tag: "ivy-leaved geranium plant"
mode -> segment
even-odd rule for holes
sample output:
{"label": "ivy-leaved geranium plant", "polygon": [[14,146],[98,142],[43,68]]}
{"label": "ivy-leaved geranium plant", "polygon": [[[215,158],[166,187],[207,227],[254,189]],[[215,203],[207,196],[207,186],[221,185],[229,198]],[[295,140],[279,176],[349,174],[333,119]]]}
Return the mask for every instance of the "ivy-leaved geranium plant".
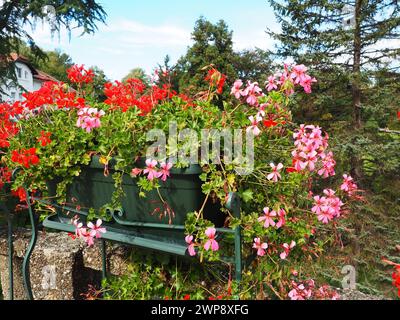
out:
{"label": "ivy-leaved geranium plant", "polygon": [[[241,227],[244,239],[243,252],[244,260],[251,261],[243,275],[251,288],[258,281],[269,283],[277,296],[286,295],[293,299],[315,298],[316,286],[291,279],[297,274],[293,270],[306,252],[321,253],[320,245],[314,240],[316,227],[321,224],[333,224],[349,212],[348,200],[358,197],[357,185],[350,176],[344,175],[342,186],[323,189],[320,194],[313,194],[315,179],[328,179],[335,174],[335,160],[329,148],[329,135],[319,127],[311,124],[296,125],[292,121],[290,106],[297,89],[309,93],[316,80],[307,74],[307,68],[302,65],[285,65],[282,72],[270,76],[264,88],[255,82],[235,80],[231,89],[231,99],[213,104],[226,87],[226,77],[210,65],[205,79],[210,84],[208,92],[199,93],[196,100],[173,91],[168,85],[147,87],[138,79],[106,84],[104,90],[107,99],[102,103],[93,100],[91,93],[92,72],[74,65],[67,73],[74,87],[64,83],[48,82],[38,91],[24,94],[24,100],[11,104],[0,104],[0,147],[2,151],[0,184],[10,181],[10,172],[17,167],[23,168],[13,183],[13,190],[25,202],[24,187],[32,192],[39,190],[45,193],[48,181],[58,177],[57,195],[60,202],[65,201],[67,187],[96,154],[104,166],[104,175],[108,174],[109,163],[113,161],[116,190],[110,202],[114,208],[124,195],[121,187],[123,174],[135,177],[140,188],[140,196],[145,197],[147,192],[159,188],[168,179],[174,179],[170,172],[172,167],[182,168],[190,165],[185,161],[170,162],[168,158],[182,146],[166,146],[166,158],[159,160],[147,158],[145,167],[137,167],[137,159],[145,157],[149,144],[145,134],[152,129],[158,129],[168,134],[170,123],[174,121],[178,130],[191,129],[200,134],[203,129],[229,130],[241,128],[243,135],[251,136],[254,159],[250,170],[244,174],[237,170],[244,160],[239,157],[226,163],[223,152],[218,159],[201,159],[200,163],[203,172],[200,176],[205,199],[219,202],[226,217],[225,227]],[[222,252],[232,249],[223,243],[230,241],[229,237],[219,240],[215,226],[203,217],[203,206],[198,211],[188,213],[185,228],[188,253],[206,260],[219,260]],[[74,220],[78,236],[83,236],[89,244],[106,231],[99,220],[86,227]],[[236,192],[241,198],[241,218],[235,217],[225,207],[228,192]],[[105,211],[99,210],[92,214],[106,220]],[[197,141],[187,149],[201,149]]]}

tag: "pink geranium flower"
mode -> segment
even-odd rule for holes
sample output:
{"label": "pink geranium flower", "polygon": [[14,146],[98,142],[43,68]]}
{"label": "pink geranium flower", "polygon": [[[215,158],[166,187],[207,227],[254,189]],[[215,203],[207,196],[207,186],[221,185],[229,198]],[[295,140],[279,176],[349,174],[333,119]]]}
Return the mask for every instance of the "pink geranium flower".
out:
{"label": "pink geranium flower", "polygon": [[193,236],[191,235],[189,235],[185,237],[185,241],[188,245],[188,252],[190,256],[195,256],[196,254],[195,248],[195,244],[193,242]]}
{"label": "pink geranium flower", "polygon": [[275,167],[274,163],[270,163],[270,165],[272,169],[272,173],[268,174],[267,177],[268,180],[272,180],[273,182],[277,182],[279,178],[280,180],[281,178],[281,176],[279,172],[283,167],[283,165],[284,164],[280,163],[276,166]]}
{"label": "pink geranium flower", "polygon": [[333,158],[333,154],[334,153],[330,152],[327,154],[321,153],[320,158],[321,156],[323,166],[322,167],[318,172],[319,175],[324,177],[325,178],[329,177],[330,176],[334,176],[335,174],[335,170],[334,170],[336,163],[336,162]]}
{"label": "pink geranium flower", "polygon": [[261,243],[261,242],[260,238],[254,238],[254,241],[253,248],[257,249],[257,255],[260,256],[264,256],[265,254],[265,249],[269,248],[267,243]]}
{"label": "pink geranium flower", "polygon": [[314,78],[306,74],[300,83],[300,84],[303,88],[306,93],[311,93],[312,82],[313,83],[317,82],[318,81]]}
{"label": "pink geranium flower", "polygon": [[350,195],[359,188],[358,187],[354,182],[353,179],[350,175],[344,174],[343,177],[343,181],[340,187],[340,189],[347,193],[349,195]]}
{"label": "pink geranium flower", "polygon": [[83,223],[79,222],[79,219],[75,219],[73,220],[73,224],[75,227],[75,233],[76,237],[80,237],[82,232],[83,227]]}
{"label": "pink geranium flower", "polygon": [[250,83],[252,82],[248,81],[248,86],[243,90],[241,94],[246,97],[246,102],[250,105],[254,106],[258,105],[258,95],[259,97],[262,93],[262,91],[257,82]]}
{"label": "pink geranium flower", "polygon": [[98,109],[96,108],[90,108],[86,107],[81,109],[78,112],[78,117],[76,125],[81,128],[86,130],[89,134],[90,133],[92,129],[100,127],[101,125],[100,118],[106,113],[102,110],[98,111]]}
{"label": "pink geranium flower", "polygon": [[326,197],[314,196],[314,205],[311,210],[313,210],[311,211],[317,214],[321,214],[320,213],[326,205]]}
{"label": "pink geranium flower", "polygon": [[100,238],[102,233],[106,233],[106,229],[101,227],[102,222],[101,218],[97,220],[96,225],[90,222],[86,225],[89,228],[83,227],[83,223],[79,222],[79,219],[74,219],[72,222],[75,227],[75,235],[86,242],[88,246],[90,246],[94,245],[94,239],[96,238]]}
{"label": "pink geranium flower", "polygon": [[331,189],[324,189],[323,192],[328,198],[332,198],[336,197],[335,195],[335,191]]}
{"label": "pink geranium flower", "polygon": [[90,230],[91,228],[90,234],[91,236],[96,238],[96,239],[100,238],[102,233],[106,233],[106,228],[102,227],[101,228],[102,222],[101,218],[96,221],[96,225],[95,225],[91,222],[90,221],[87,225]]}
{"label": "pink geranium flower", "polygon": [[251,124],[246,130],[246,132],[251,132],[255,135],[253,136],[258,136],[261,132],[261,131],[258,127],[258,123],[263,120],[262,119],[261,117],[257,115],[256,117],[250,116],[248,119],[250,120]]}
{"label": "pink geranium flower", "polygon": [[204,249],[208,251],[211,248],[212,251],[218,251],[219,249],[219,245],[217,241],[215,239],[216,229],[211,227],[210,227],[206,229],[205,233],[208,238],[208,239],[204,245]]}
{"label": "pink geranium flower", "polygon": [[138,168],[133,168],[131,171],[131,175],[132,177],[136,177],[141,174],[143,170]]}
{"label": "pink geranium flower", "polygon": [[258,218],[259,223],[260,222],[264,221],[264,227],[267,228],[270,226],[275,226],[275,221],[271,218],[276,217],[277,214],[274,210],[270,211],[271,210],[267,207],[266,207],[262,210],[264,211],[264,215]]}
{"label": "pink geranium flower", "polygon": [[276,80],[274,76],[269,76],[268,79],[268,83],[266,87],[267,91],[271,91],[275,89],[277,89],[277,85]]}
{"label": "pink geranium flower", "polygon": [[158,177],[161,177],[161,180],[165,182],[170,175],[170,169],[172,168],[173,164],[168,162],[169,163],[162,162],[160,165],[161,170],[158,173]]}
{"label": "pink geranium flower", "polygon": [[278,228],[278,229],[285,225],[286,221],[285,216],[286,218],[286,213],[284,209],[280,209],[278,212],[279,221],[276,224],[276,228]]}
{"label": "pink geranium flower", "polygon": [[85,228],[82,228],[81,230],[81,234],[80,238],[84,240],[89,247],[93,246],[94,244],[94,237],[90,234],[92,233]]}
{"label": "pink geranium flower", "polygon": [[297,65],[293,66],[291,75],[290,76],[291,79],[293,79],[295,84],[303,83],[306,79],[306,77],[307,67],[301,64],[302,65]]}
{"label": "pink geranium flower", "polygon": [[296,243],[296,242],[292,240],[290,244],[290,245],[286,243],[285,242],[282,246],[284,250],[280,255],[280,257],[282,260],[286,259],[293,247],[295,247]]}
{"label": "pink geranium flower", "polygon": [[235,81],[231,90],[231,94],[232,94],[237,98],[235,99],[240,99],[242,92],[241,88],[243,84],[242,79],[241,81],[240,79]]}
{"label": "pink geranium flower", "polygon": [[158,163],[156,160],[148,159],[146,161],[146,169],[142,172],[145,174],[147,174],[147,179],[151,181],[158,177],[158,173],[156,169],[157,163]]}
{"label": "pink geranium flower", "polygon": [[323,209],[318,213],[317,214],[317,219],[323,223],[326,224],[333,219],[335,213],[333,208],[329,207],[325,206],[327,207],[323,207]]}

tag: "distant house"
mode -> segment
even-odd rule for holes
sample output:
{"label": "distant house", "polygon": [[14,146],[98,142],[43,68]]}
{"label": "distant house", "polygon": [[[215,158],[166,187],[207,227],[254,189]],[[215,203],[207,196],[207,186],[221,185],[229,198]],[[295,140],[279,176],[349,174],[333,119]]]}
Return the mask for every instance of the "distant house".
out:
{"label": "distant house", "polygon": [[3,93],[0,94],[0,97],[3,102],[10,102],[12,103],[18,100],[23,100],[22,94],[26,91],[29,92],[35,91],[41,88],[43,84],[48,81],[56,81],[58,80],[49,75],[33,67],[32,65],[26,57],[14,53],[10,55],[12,59],[15,63],[16,67],[16,72],[18,83],[25,91],[17,86],[11,84],[11,83],[7,86],[3,85],[2,88]]}

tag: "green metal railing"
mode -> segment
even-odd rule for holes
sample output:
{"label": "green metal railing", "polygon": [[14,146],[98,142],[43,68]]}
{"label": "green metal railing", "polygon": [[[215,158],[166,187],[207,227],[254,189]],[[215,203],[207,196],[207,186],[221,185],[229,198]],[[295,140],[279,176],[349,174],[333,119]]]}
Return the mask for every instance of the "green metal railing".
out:
{"label": "green metal railing", "polygon": [[[102,277],[107,278],[107,263],[106,240],[114,241],[122,243],[156,250],[178,255],[186,255],[187,250],[186,246],[176,245],[170,243],[166,244],[158,240],[148,239],[134,235],[131,235],[127,232],[107,232],[107,238],[103,237],[101,241]],[[30,277],[30,259],[36,244],[38,233],[37,220],[32,205],[32,200],[82,215],[87,216],[86,212],[72,208],[57,205],[42,198],[32,197],[25,188],[27,206],[31,227],[31,238],[23,260],[22,271],[23,281],[26,297],[32,301],[34,297],[32,291]],[[240,226],[234,229],[226,228],[216,228],[219,233],[229,233],[234,235],[234,258],[223,260],[229,263],[234,263],[235,267],[235,279],[240,282],[242,273],[242,238]],[[13,248],[13,215],[4,203],[0,203],[0,209],[4,211],[7,215],[8,227],[8,251],[9,287],[9,299],[14,299]],[[112,216],[117,224],[143,229],[168,230],[184,230],[184,226],[180,225],[175,225],[152,223],[124,221],[120,219],[123,210],[112,212]],[[235,217],[239,218],[241,210],[239,196],[235,193],[229,193],[226,207],[232,212]],[[74,232],[74,226],[70,224],[53,221],[52,217],[48,217],[43,223],[45,227],[67,232]],[[18,173],[15,170],[13,177]]]}

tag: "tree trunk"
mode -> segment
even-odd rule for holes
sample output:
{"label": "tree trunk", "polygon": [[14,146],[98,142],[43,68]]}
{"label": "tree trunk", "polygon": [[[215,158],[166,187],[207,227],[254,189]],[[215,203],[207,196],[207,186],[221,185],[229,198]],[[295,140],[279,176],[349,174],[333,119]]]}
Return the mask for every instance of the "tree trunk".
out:
{"label": "tree trunk", "polygon": [[361,119],[361,90],[360,86],[361,82],[361,46],[362,48],[361,39],[361,8],[363,0],[356,0],[355,13],[354,43],[353,62],[352,92],[353,110],[353,120],[355,128],[361,128],[362,124]]}

